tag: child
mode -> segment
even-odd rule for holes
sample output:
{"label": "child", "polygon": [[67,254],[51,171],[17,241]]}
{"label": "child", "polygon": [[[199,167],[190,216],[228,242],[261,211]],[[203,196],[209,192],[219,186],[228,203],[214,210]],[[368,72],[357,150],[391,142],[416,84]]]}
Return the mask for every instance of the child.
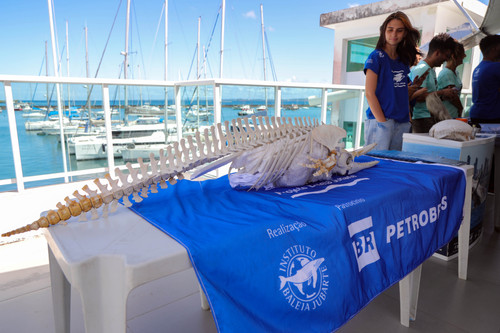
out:
{"label": "child", "polygon": [[457,42],[455,51],[452,55],[450,59],[446,64],[446,67],[442,69],[438,76],[438,89],[450,88],[454,88],[457,92],[457,94],[453,96],[453,98],[449,100],[443,100],[443,103],[452,118],[462,117],[463,106],[460,100],[459,96],[462,89],[462,83],[455,69],[462,64],[465,57],[466,56],[463,44]]}

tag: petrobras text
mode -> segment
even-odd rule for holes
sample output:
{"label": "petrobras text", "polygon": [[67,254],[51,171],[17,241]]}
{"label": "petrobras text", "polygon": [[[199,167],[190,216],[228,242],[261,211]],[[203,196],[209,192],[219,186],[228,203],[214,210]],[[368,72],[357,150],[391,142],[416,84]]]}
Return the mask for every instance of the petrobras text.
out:
{"label": "petrobras text", "polygon": [[446,210],[448,208],[447,201],[447,196],[443,196],[438,204],[427,209],[422,210],[418,214],[414,214],[403,219],[393,224],[387,226],[386,242],[389,243],[394,239],[399,239],[408,235],[417,230],[435,222],[439,217],[441,212]]}

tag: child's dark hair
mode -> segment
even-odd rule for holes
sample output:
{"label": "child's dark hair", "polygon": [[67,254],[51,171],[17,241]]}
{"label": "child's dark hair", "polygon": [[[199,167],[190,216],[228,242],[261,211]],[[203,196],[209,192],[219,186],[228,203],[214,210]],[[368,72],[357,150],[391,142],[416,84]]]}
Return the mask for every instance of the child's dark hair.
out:
{"label": "child's dark hair", "polygon": [[448,34],[446,33],[440,33],[435,36],[432,39],[429,44],[428,55],[430,55],[434,53],[434,52],[438,50],[443,51],[449,50],[452,55],[455,51],[457,42]]}
{"label": "child's dark hair", "polygon": [[380,27],[380,36],[378,42],[376,46],[377,49],[383,49],[386,43],[385,34],[388,23],[394,19],[400,20],[403,24],[405,28],[406,32],[405,36],[402,41],[398,44],[397,49],[397,53],[401,61],[409,66],[414,65],[417,55],[417,54],[422,55],[422,54],[417,48],[418,43],[420,39],[420,32],[413,27],[407,15],[400,11],[398,11],[388,16],[384,22]]}
{"label": "child's dark hair", "polygon": [[456,40],[455,39],[456,46],[455,44],[455,49],[452,55],[452,58],[455,59],[463,58],[466,56],[465,51],[464,45]]}

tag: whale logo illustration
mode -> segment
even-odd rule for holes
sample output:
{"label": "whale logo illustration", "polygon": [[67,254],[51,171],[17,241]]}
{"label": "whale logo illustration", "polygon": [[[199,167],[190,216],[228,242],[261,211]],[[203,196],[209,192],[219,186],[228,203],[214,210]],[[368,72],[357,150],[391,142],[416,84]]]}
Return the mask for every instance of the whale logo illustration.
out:
{"label": "whale logo illustration", "polygon": [[404,78],[404,74],[402,73],[396,73],[393,78],[394,82],[401,82],[403,79]]}
{"label": "whale logo illustration", "polygon": [[283,289],[287,282],[293,283],[302,294],[305,294],[302,290],[302,284],[306,282],[310,285],[312,282],[313,288],[316,288],[317,280],[318,276],[317,272],[319,267],[323,262],[325,258],[321,258],[310,261],[306,258],[302,258],[300,263],[304,266],[297,271],[294,275],[289,277],[279,276],[280,282],[280,290]]}

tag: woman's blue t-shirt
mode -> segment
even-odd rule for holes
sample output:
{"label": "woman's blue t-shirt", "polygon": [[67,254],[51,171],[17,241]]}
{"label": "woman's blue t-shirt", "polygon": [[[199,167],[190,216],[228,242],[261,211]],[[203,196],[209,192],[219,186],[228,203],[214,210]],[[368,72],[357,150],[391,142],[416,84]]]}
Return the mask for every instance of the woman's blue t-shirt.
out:
{"label": "woman's blue t-shirt", "polygon": [[[393,119],[398,122],[409,122],[409,108],[408,85],[409,80],[408,76],[410,71],[409,67],[400,61],[391,59],[383,50],[375,49],[369,56],[365,63],[364,71],[365,75],[368,68],[378,75],[377,84],[375,93],[386,118]],[[369,107],[366,112],[367,119],[375,119]]]}

